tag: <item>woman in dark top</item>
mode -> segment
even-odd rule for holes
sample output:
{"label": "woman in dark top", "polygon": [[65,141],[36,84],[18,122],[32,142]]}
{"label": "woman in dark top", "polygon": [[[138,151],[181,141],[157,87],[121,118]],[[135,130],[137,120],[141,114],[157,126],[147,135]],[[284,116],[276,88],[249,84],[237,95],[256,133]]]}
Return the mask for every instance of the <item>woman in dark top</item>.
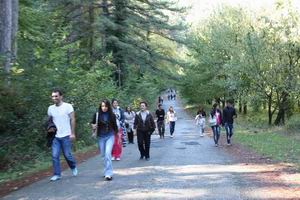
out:
{"label": "woman in dark top", "polygon": [[116,117],[112,110],[110,102],[107,100],[103,100],[100,104],[98,112],[95,113],[93,119],[92,124],[93,132],[93,136],[97,136],[99,149],[104,163],[104,174],[105,180],[109,180],[108,181],[112,180],[113,171],[112,166],[111,155],[112,149],[114,142],[114,138],[118,131],[118,128],[116,122]]}

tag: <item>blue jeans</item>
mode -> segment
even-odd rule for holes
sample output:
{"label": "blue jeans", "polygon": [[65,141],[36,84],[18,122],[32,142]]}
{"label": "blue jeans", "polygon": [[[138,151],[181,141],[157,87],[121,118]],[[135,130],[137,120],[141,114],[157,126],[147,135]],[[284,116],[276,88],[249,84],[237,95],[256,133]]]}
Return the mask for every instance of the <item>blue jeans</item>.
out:
{"label": "blue jeans", "polygon": [[214,126],[211,127],[213,132],[214,140],[215,144],[218,144],[218,141],[220,137],[220,126],[218,125]]}
{"label": "blue jeans", "polygon": [[70,138],[69,136],[65,136],[67,137],[59,138],[55,137],[52,144],[52,161],[53,165],[54,175],[61,175],[60,160],[60,151],[62,148],[63,154],[70,168],[72,169],[76,168],[76,162],[74,158],[71,153],[71,143]]}
{"label": "blue jeans", "polygon": [[229,144],[232,142],[230,141],[233,134],[233,124],[229,123],[225,123],[225,127],[227,139],[227,143]]}
{"label": "blue jeans", "polygon": [[172,136],[175,130],[175,121],[171,121],[170,124],[170,133]]}
{"label": "blue jeans", "polygon": [[98,137],[98,145],[102,159],[103,159],[104,166],[103,168],[104,176],[111,176],[113,175],[112,160],[111,162],[112,156],[112,150],[114,142],[114,134],[111,134],[107,135]]}

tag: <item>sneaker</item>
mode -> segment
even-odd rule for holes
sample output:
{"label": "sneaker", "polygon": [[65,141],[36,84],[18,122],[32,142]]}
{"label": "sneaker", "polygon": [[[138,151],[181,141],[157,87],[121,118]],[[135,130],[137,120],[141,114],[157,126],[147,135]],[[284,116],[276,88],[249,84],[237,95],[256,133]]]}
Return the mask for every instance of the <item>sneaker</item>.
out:
{"label": "sneaker", "polygon": [[120,161],[120,158],[116,158],[117,161]]}
{"label": "sneaker", "polygon": [[201,134],[200,137],[204,137],[204,134]]}
{"label": "sneaker", "polygon": [[169,137],[173,138],[175,136],[172,135]]}
{"label": "sneaker", "polygon": [[112,179],[112,177],[110,176],[105,176],[105,180],[107,181],[111,181]]}
{"label": "sneaker", "polygon": [[62,176],[56,175],[55,175],[51,177],[50,181],[56,181],[62,178],[60,177]]}
{"label": "sneaker", "polygon": [[232,144],[231,143],[227,143],[227,146],[231,146]]}
{"label": "sneaker", "polygon": [[139,160],[143,160],[144,158],[142,155],[139,159]]}
{"label": "sneaker", "polygon": [[77,168],[73,168],[75,169],[72,169],[72,174],[73,176],[77,176],[78,175],[78,171]]}
{"label": "sneaker", "polygon": [[151,159],[149,158],[144,159],[147,161],[148,161]]}
{"label": "sneaker", "polygon": [[112,157],[111,160],[114,161],[115,159],[115,157]]}
{"label": "sneaker", "polygon": [[215,147],[218,147],[218,144],[215,144]]}

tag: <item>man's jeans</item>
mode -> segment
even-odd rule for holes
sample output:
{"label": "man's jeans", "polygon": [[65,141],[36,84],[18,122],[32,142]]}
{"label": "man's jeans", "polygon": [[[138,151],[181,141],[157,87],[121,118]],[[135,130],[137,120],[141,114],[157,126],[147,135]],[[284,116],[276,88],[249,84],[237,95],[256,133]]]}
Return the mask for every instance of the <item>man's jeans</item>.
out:
{"label": "man's jeans", "polygon": [[227,138],[227,142],[229,145],[231,141],[230,141],[233,134],[233,124],[229,123],[225,123],[225,127]]}
{"label": "man's jeans", "polygon": [[220,128],[217,124],[216,126],[213,126],[211,127],[213,132],[214,140],[215,144],[219,144],[218,143],[220,136]]}
{"label": "man's jeans", "polygon": [[112,154],[112,150],[114,142],[114,134],[111,134],[109,135],[98,137],[98,144],[101,156],[103,160],[104,164],[104,168],[103,173],[104,171],[104,176],[111,176],[113,175],[112,160],[111,162]]}
{"label": "man's jeans", "polygon": [[165,129],[165,125],[163,120],[159,121],[157,121],[158,130],[160,137],[164,137]]}
{"label": "man's jeans", "polygon": [[65,136],[67,137],[59,138],[55,137],[52,144],[52,158],[54,174],[59,176],[61,175],[60,160],[60,151],[62,148],[63,154],[70,168],[72,169],[76,168],[76,162],[74,158],[71,153],[71,143],[70,138],[69,136]]}

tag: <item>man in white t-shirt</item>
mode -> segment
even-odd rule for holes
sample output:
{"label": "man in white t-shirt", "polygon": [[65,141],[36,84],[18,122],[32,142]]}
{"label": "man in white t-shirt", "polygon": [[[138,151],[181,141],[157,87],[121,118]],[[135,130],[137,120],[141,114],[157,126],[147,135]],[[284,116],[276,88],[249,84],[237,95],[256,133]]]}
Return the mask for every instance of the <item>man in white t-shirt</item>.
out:
{"label": "man in white t-shirt", "polygon": [[57,131],[52,143],[52,156],[53,170],[54,174],[50,180],[53,181],[59,180],[61,178],[60,157],[60,153],[61,149],[66,160],[68,164],[72,171],[73,176],[77,176],[78,172],[76,166],[76,162],[71,152],[71,140],[75,140],[75,116],[73,107],[71,104],[63,102],[63,96],[60,90],[57,89],[52,91],[52,98],[54,105],[49,106],[48,111],[48,117],[52,117],[52,119],[57,129]]}

